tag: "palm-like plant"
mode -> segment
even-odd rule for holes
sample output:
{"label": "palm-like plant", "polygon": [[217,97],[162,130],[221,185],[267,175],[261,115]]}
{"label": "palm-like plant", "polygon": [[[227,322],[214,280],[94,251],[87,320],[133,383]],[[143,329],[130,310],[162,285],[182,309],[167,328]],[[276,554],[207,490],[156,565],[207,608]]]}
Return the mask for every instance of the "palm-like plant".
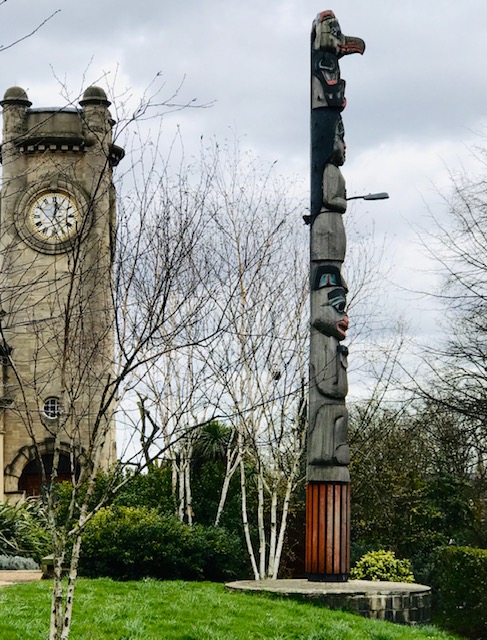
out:
{"label": "palm-like plant", "polygon": [[224,460],[226,456],[226,452],[234,434],[233,428],[225,423],[214,420],[207,423],[201,427],[196,437],[193,451],[195,460],[201,461],[214,460]]}
{"label": "palm-like plant", "polygon": [[4,503],[0,505],[0,554],[8,556],[21,556],[34,558],[37,562],[50,551],[50,536],[47,529],[47,524],[40,501],[34,499],[14,504]]}

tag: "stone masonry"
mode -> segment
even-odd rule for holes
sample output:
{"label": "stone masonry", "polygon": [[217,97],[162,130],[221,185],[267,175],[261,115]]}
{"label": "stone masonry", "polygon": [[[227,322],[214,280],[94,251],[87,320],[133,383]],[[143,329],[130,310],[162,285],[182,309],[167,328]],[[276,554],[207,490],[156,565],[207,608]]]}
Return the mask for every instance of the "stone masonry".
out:
{"label": "stone masonry", "polygon": [[[113,367],[114,354],[113,333],[112,272],[115,225],[115,198],[111,171],[123,155],[123,150],[113,144],[109,103],[103,89],[91,87],[85,91],[78,108],[33,108],[24,90],[14,86],[6,91],[3,101],[2,182],[0,208],[0,357],[2,364],[0,380],[0,458],[3,472],[0,476],[0,499],[19,500],[25,493],[23,471],[39,456],[52,456],[55,441],[72,473],[82,457],[91,455],[96,440],[105,442],[102,465],[106,467],[115,457],[114,425],[110,409],[101,422],[97,418],[97,410]],[[57,241],[56,228],[46,233],[47,242],[33,225],[32,212],[36,202],[42,202],[43,194],[70,198],[77,210],[76,232]],[[49,403],[60,409],[45,410]]]}

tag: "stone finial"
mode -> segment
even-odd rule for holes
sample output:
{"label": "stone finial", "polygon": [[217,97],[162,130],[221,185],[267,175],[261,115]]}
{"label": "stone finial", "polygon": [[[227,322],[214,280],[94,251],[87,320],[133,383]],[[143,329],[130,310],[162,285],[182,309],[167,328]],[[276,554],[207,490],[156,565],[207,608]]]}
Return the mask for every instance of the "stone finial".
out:
{"label": "stone finial", "polygon": [[1,106],[10,105],[22,105],[20,106],[30,107],[32,104],[27,95],[26,91],[22,88],[18,86],[13,86],[6,90],[3,99],[0,103]]}
{"label": "stone finial", "polygon": [[89,105],[97,105],[104,106],[108,108],[111,104],[107,97],[106,92],[101,88],[96,86],[92,86],[86,89],[81,100],[80,101],[80,105],[83,107]]}

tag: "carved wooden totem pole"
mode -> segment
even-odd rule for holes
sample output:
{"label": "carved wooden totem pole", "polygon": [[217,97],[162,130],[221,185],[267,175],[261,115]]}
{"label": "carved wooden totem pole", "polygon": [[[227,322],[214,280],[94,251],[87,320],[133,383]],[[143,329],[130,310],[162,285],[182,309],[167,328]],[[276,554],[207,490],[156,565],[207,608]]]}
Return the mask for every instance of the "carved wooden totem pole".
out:
{"label": "carved wooden totem pole", "polygon": [[364,52],[365,44],[362,39],[344,36],[332,11],[324,11],[317,16],[313,23],[311,37],[311,192],[310,215],[304,218],[310,225],[310,271],[311,325],[310,348],[309,413],[307,464],[306,569],[309,580],[332,581],[346,581],[350,570],[350,501],[349,448],[347,442],[348,416],[345,401],[347,390],[347,348],[341,344],[348,328],[346,309],[347,286],[340,272],[347,248],[343,219],[347,206],[345,184],[340,168],[345,160],[344,130],[341,115],[345,105],[345,81],[340,78],[339,59],[344,55]]}

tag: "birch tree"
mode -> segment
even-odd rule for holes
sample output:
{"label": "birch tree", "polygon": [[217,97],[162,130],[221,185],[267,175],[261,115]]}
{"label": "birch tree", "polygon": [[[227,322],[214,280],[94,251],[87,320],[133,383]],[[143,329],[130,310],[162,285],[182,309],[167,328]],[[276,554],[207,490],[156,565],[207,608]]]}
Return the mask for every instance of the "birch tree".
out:
{"label": "birch tree", "polygon": [[[304,258],[306,244],[300,231],[300,218],[289,196],[289,185],[277,180],[272,170],[250,156],[242,157],[231,148],[215,177],[214,223],[219,244],[214,253],[215,268],[226,292],[225,325],[216,349],[212,350],[208,364],[221,391],[219,407],[236,433],[227,446],[227,466],[216,521],[220,518],[231,476],[239,470],[242,507],[242,521],[249,555],[255,578],[276,577],[285,533],[289,503],[292,491],[298,481],[299,462],[304,445],[305,424],[303,419],[304,385],[307,360],[307,271]],[[250,480],[247,471],[250,464],[257,485],[258,503],[257,514],[248,514],[247,493]],[[252,515],[257,523],[258,540],[253,540],[249,523]]]}
{"label": "birch tree", "polygon": [[[178,500],[178,516],[191,524],[191,466],[195,445],[201,433],[193,425],[221,420],[230,427],[224,444],[226,467],[214,520],[216,526],[220,523],[232,478],[239,472],[242,506],[242,522],[255,577],[277,576],[292,491],[299,480],[299,462],[304,445],[305,423],[305,385],[307,361],[307,268],[305,262],[306,242],[297,199],[293,198],[292,187],[276,177],[274,168],[241,151],[237,143],[220,147],[217,143],[202,147],[197,173],[207,189],[198,200],[207,213],[209,220],[203,240],[204,252],[207,257],[205,282],[214,308],[212,313],[204,311],[198,323],[185,328],[188,335],[186,351],[157,360],[146,375],[147,397],[144,401],[148,415],[159,416],[159,423],[165,425],[163,437],[173,472],[173,491]],[[196,340],[199,322],[204,322],[208,333],[218,330],[218,338],[209,345]],[[256,514],[248,512],[247,497],[250,483],[257,481],[258,507]],[[258,522],[258,541],[253,539],[251,522]]]}
{"label": "birch tree", "polygon": [[[2,148],[4,178],[2,191],[1,302],[2,409],[7,421],[15,418],[27,435],[29,455],[39,468],[43,485],[42,498],[52,539],[54,570],[50,631],[51,640],[66,640],[70,635],[73,602],[83,531],[88,521],[128,479],[122,468],[128,465],[137,474],[167,447],[157,422],[141,446],[140,439],[129,439],[121,461],[114,456],[113,422],[127,413],[135,398],[135,389],[144,394],[143,376],[155,361],[184,354],[188,343],[210,346],[218,333],[218,323],[209,325],[198,321],[213,310],[217,293],[209,288],[207,260],[201,243],[208,216],[179,178],[170,179],[157,147],[143,146],[137,155],[126,158],[125,191],[120,193],[118,224],[115,217],[115,196],[110,169],[122,153],[110,136],[112,123],[106,112],[107,96],[95,86],[84,93],[82,110],[28,111],[29,102],[24,91],[16,87],[7,92],[3,107],[7,133]],[[84,148],[78,143],[56,156],[56,141],[46,150],[45,141],[58,115],[82,133],[86,147],[97,151],[80,174]],[[121,136],[153,107],[158,117],[169,107],[163,100],[150,104],[143,99],[119,126]],[[34,205],[53,212],[39,229],[43,237],[37,241],[26,225],[37,222]],[[59,498],[56,480],[68,480],[71,492],[61,518],[58,512]],[[95,499],[96,478],[108,465],[113,465],[105,491]],[[70,232],[70,197],[67,193],[76,193],[77,205],[75,232]],[[21,132],[8,124],[33,121],[42,135],[38,141],[32,128]],[[10,212],[23,209],[25,190],[25,211],[34,213],[19,225]],[[10,484],[14,485],[23,458],[17,456],[10,468]],[[26,159],[19,139],[32,140],[33,154]],[[47,389],[56,387],[56,397],[45,401]],[[36,194],[40,184],[48,195],[39,199]],[[69,575],[66,586],[61,579],[65,568]],[[59,207],[67,201],[62,220]],[[185,411],[172,407],[173,414]]]}

